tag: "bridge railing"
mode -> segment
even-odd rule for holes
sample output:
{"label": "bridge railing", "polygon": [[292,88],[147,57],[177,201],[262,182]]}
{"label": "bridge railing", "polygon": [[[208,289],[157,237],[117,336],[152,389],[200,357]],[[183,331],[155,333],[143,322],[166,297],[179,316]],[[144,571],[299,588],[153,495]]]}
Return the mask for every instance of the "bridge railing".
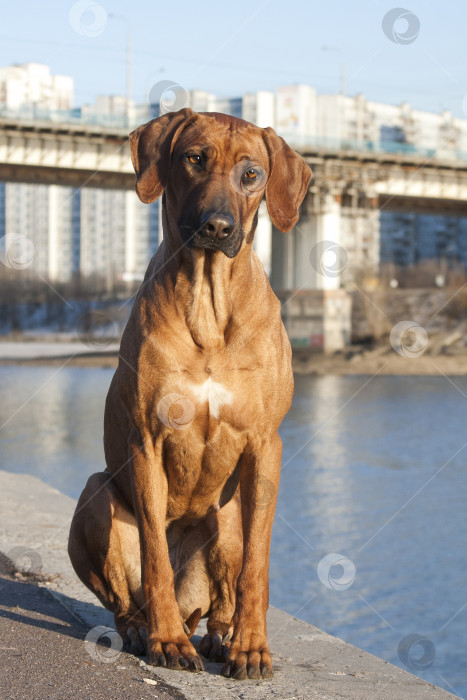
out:
{"label": "bridge railing", "polygon": [[21,122],[50,122],[58,124],[71,125],[88,125],[97,126],[110,129],[124,129],[131,130],[141,123],[148,119],[148,116],[120,114],[110,114],[88,110],[83,111],[79,108],[68,110],[51,110],[38,107],[35,105],[29,105],[23,106],[15,110],[0,105],[0,119],[6,119]]}
{"label": "bridge railing", "polygon": [[290,133],[279,131],[280,135],[296,150],[302,153],[312,150],[339,151],[398,154],[428,159],[437,159],[467,162],[467,152],[451,147],[443,147],[429,148],[401,141],[380,141],[341,139],[334,139]]}
{"label": "bridge railing", "polygon": [[[277,131],[293,148],[302,153],[312,150],[333,151],[339,152],[346,151],[357,152],[398,154],[430,160],[436,159],[467,163],[467,152],[451,147],[425,147],[401,141],[379,141],[322,138],[312,135],[300,134],[279,130]],[[134,106],[129,114],[122,113],[110,114],[88,109],[77,108],[69,110],[51,110],[40,108],[34,105],[23,106],[15,110],[9,109],[0,104],[0,119],[20,122],[51,122],[57,124],[81,126],[85,125],[99,127],[110,130],[115,129],[130,131],[151,118],[148,105]]]}

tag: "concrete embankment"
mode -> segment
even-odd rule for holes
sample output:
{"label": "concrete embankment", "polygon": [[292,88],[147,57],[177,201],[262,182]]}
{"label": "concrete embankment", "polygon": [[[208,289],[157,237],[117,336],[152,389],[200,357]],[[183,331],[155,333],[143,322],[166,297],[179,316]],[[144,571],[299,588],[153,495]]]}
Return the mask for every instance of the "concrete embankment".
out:
{"label": "concrete embankment", "polygon": [[[353,345],[340,352],[324,353],[294,348],[292,361],[294,372],[298,375],[303,374],[326,375],[412,375],[463,376],[467,375],[467,331],[463,335],[460,329],[449,333],[440,333],[427,337],[427,346],[413,354],[409,346],[393,347],[388,338],[382,339],[373,347],[365,345]],[[0,340],[0,365],[47,366],[63,367],[116,368],[118,361],[119,342],[102,345],[87,345],[80,342],[73,342],[58,336],[54,339],[30,340]]]}
{"label": "concrete embankment", "polygon": [[[27,562],[36,575],[0,577],[0,636],[3,648],[0,664],[2,698],[87,698],[150,697],[195,700],[337,700],[447,700],[455,696],[276,609],[270,609],[268,617],[268,630],[276,673],[271,681],[233,681],[220,676],[220,664],[206,663],[206,672],[198,675],[150,668],[121,652],[110,632],[110,648],[95,645],[88,632],[98,626],[113,627],[113,619],[75,576],[66,553],[68,531],[75,504],[73,500],[33,477],[0,471],[0,548],[19,568]],[[196,632],[202,634],[202,626]]]}

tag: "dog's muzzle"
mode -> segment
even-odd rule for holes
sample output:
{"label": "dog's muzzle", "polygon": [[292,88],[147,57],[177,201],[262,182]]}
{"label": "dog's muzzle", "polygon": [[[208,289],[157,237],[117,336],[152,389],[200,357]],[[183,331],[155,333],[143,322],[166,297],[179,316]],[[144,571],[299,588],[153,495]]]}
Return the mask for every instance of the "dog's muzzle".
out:
{"label": "dog's muzzle", "polygon": [[236,227],[234,218],[230,213],[213,211],[209,211],[202,213],[196,226],[180,225],[180,229],[184,243],[191,248],[200,248],[210,250],[218,250],[224,253],[227,257],[232,258],[236,256],[240,249],[243,238],[243,232]]}
{"label": "dog's muzzle", "polygon": [[235,223],[233,218],[229,213],[225,214],[214,212],[207,212],[201,217],[200,224],[200,233],[204,236],[211,239],[220,241],[224,240],[233,234],[235,227]]}

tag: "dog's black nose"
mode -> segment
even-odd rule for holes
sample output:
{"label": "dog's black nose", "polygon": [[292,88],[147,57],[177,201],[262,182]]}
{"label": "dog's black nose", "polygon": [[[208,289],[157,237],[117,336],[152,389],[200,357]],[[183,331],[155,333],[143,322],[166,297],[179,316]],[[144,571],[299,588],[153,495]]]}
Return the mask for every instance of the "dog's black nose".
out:
{"label": "dog's black nose", "polygon": [[235,223],[233,217],[227,213],[218,213],[210,211],[202,215],[200,223],[200,232],[205,235],[213,239],[226,239],[234,230]]}

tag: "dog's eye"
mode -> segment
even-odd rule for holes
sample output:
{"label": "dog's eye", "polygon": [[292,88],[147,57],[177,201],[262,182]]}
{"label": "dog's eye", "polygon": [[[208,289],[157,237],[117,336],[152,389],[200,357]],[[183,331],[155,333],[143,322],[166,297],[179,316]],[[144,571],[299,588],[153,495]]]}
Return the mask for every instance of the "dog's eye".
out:
{"label": "dog's eye", "polygon": [[192,154],[187,156],[189,162],[194,165],[197,165],[201,163],[201,156],[194,154]]}
{"label": "dog's eye", "polygon": [[256,179],[257,177],[257,171],[253,169],[249,169],[244,172],[243,176],[246,180],[250,180],[251,181]]}

